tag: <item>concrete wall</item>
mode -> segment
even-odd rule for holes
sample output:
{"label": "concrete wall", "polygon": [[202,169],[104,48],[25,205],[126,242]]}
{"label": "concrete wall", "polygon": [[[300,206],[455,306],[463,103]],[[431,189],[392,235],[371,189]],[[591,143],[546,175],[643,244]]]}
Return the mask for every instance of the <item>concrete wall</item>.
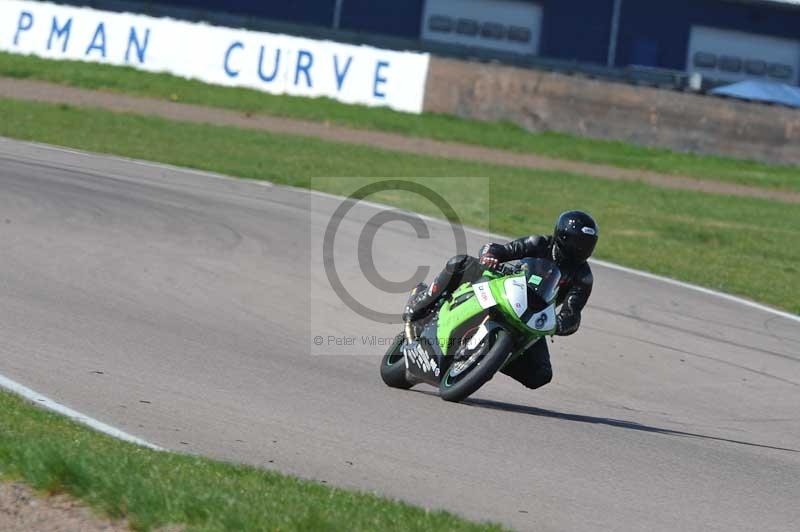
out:
{"label": "concrete wall", "polygon": [[800,111],[787,108],[587,79],[533,70],[432,57],[428,74],[424,110],[484,120],[509,120],[533,131],[550,130],[674,149],[777,162],[800,164]]}

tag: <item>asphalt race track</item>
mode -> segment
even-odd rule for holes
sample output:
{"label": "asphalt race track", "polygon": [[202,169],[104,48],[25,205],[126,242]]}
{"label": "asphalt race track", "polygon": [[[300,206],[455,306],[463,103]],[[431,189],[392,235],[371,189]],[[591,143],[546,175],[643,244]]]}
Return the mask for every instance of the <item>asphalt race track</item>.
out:
{"label": "asphalt race track", "polygon": [[[800,323],[734,301],[595,265],[596,289],[579,334],[553,343],[554,383],[532,392],[500,374],[466,404],[445,404],[426,386],[406,392],[386,388],[379,378],[377,364],[384,348],[367,344],[395,334],[398,326],[375,323],[348,309],[331,289],[322,262],[321,237],[340,200],[302,191],[0,139],[0,373],[75,409],[163,447],[252,464],[338,485],[370,490],[432,508],[445,508],[475,519],[493,519],[523,530],[797,530],[800,523]],[[419,239],[408,224],[393,221],[378,229],[372,250],[377,270],[389,280],[407,279],[418,265],[440,266],[455,249],[449,227],[429,223],[430,239]],[[378,209],[362,203],[341,220],[334,256],[343,284],[357,300],[389,312],[400,312],[404,295],[384,295],[365,281],[355,260],[359,234]],[[487,237],[470,233],[469,246],[473,253]],[[753,282],[769,282],[756,270]]]}

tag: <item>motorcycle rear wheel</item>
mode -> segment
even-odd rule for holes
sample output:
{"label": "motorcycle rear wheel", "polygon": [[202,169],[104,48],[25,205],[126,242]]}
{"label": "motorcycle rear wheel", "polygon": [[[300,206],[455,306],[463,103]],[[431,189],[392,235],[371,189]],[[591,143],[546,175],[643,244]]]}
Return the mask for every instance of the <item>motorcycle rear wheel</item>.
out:
{"label": "motorcycle rear wheel", "polygon": [[381,363],[380,372],[382,380],[387,386],[400,389],[410,389],[414,384],[406,379],[406,366],[403,354],[401,350],[404,340],[404,334],[400,333],[396,337],[383,357]]}

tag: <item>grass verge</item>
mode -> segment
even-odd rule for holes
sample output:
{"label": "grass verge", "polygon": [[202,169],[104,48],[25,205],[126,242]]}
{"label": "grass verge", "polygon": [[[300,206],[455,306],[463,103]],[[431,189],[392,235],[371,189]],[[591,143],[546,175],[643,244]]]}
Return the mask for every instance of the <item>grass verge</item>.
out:
{"label": "grass verge", "polygon": [[410,115],[386,109],[347,105],[325,98],[313,99],[273,95],[253,90],[215,86],[166,74],[147,73],[130,68],[71,61],[58,61],[0,52],[0,76],[35,79],[90,89],[101,89],[161,99],[316,121],[326,121],[356,128],[380,130],[412,136],[472,144],[526,153],[535,153],[556,158],[694,177],[700,179],[712,179],[754,186],[800,191],[800,169],[792,166],[782,166],[710,156],[700,156],[618,142],[597,140],[550,132],[532,134],[513,124],[480,122],[439,114]]}
{"label": "grass verge", "polygon": [[0,391],[0,477],[25,480],[36,489],[51,493],[65,492],[80,498],[102,513],[114,518],[127,518],[134,529],[147,530],[172,524],[185,525],[188,530],[228,531],[259,530],[303,531],[312,530],[414,530],[423,531],[464,530],[503,530],[497,525],[472,523],[445,512],[433,512],[368,494],[334,488],[251,467],[234,465],[199,457],[144,449],[106,436],[39,408],[4,391]]}
{"label": "grass verge", "polygon": [[[599,220],[602,235],[596,257],[740,295],[800,313],[800,270],[800,247],[792,244],[800,239],[800,210],[797,206],[763,200],[658,188],[639,183],[607,181],[568,173],[528,170],[390,152],[359,146],[224,127],[173,122],[157,118],[48,104],[0,100],[0,135],[68,146],[89,151],[109,153],[303,187],[313,186],[330,193],[345,193],[352,183],[343,184],[336,176],[380,176],[364,178],[364,183],[386,177],[403,177],[431,184],[439,177],[456,176],[490,178],[489,213],[463,210],[464,222],[504,234],[517,235],[549,231],[557,213],[570,208],[588,209]],[[434,207],[384,192],[373,199],[439,216]],[[485,196],[486,190],[472,189],[478,180],[463,180],[463,198]],[[769,272],[769,282],[754,282],[754,272]]]}

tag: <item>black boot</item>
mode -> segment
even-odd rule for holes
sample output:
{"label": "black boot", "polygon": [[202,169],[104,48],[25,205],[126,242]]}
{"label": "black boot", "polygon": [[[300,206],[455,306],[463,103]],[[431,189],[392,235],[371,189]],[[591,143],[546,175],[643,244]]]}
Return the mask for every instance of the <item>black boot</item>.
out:
{"label": "black boot", "polygon": [[413,290],[403,313],[403,320],[407,322],[418,320],[426,315],[443,296],[461,283],[465,277],[470,280],[479,277],[482,271],[476,258],[465,255],[458,255],[450,259],[447,263],[445,269],[440,272],[429,287],[422,282]]}

